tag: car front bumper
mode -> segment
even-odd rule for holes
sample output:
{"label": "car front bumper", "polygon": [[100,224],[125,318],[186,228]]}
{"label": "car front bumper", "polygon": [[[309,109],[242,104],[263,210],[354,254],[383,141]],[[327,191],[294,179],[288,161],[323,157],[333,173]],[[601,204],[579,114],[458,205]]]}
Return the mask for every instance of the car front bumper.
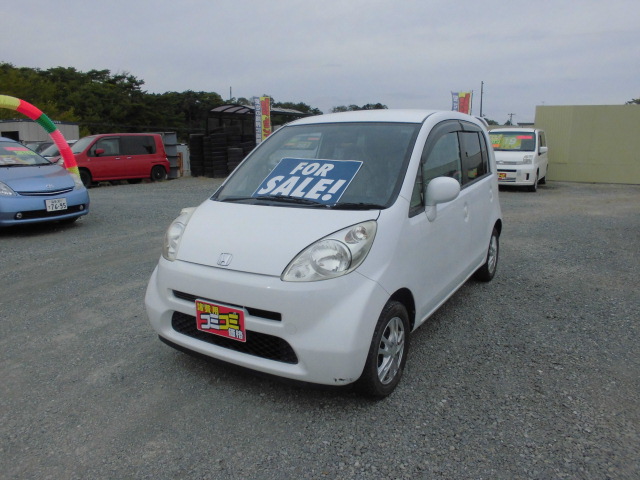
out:
{"label": "car front bumper", "polygon": [[[57,195],[35,195],[31,196],[23,195],[0,197],[0,227],[4,227],[37,223],[65,220],[85,215],[89,212],[90,199],[87,191],[83,189],[79,189]],[[67,209],[58,211],[51,212],[47,212],[45,200],[60,199],[65,197],[67,204]]]}
{"label": "car front bumper", "polygon": [[498,177],[498,183],[502,185],[509,185],[520,186],[533,185],[536,177],[536,165],[524,165],[512,166],[514,165],[504,166],[500,165],[497,169]]}
{"label": "car front bumper", "polygon": [[[171,262],[161,258],[150,279],[146,293],[145,302],[150,323],[161,338],[182,348],[258,371],[296,380],[327,385],[346,385],[358,379],[363,370],[376,322],[389,296],[379,285],[355,271],[334,279],[315,282],[284,282],[275,277],[238,272],[177,261]],[[243,310],[248,344],[250,336],[277,340],[269,349],[287,346],[293,354],[282,357],[258,353],[226,338],[227,345],[206,341],[215,335],[195,330],[196,315],[195,298]]]}

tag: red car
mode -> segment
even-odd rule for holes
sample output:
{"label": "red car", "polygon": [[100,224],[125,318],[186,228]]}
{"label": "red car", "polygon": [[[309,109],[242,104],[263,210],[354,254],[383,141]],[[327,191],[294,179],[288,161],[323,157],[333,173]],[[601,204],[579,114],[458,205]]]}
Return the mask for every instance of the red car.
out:
{"label": "red car", "polygon": [[87,186],[99,181],[130,179],[142,179],[149,178],[154,181],[164,180],[170,170],[170,166],[161,135],[148,133],[141,134],[135,133],[128,134],[120,133],[100,134],[81,138],[71,147],[78,165],[82,182]]}

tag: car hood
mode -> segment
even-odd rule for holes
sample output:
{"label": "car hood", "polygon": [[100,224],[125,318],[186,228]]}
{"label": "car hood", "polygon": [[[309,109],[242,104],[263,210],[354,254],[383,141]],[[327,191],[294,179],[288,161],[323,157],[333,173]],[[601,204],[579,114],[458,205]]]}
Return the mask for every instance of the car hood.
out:
{"label": "car hood", "polygon": [[181,240],[177,259],[192,263],[231,270],[271,276],[280,276],[286,267],[298,253],[319,239],[344,228],[366,220],[377,219],[380,210],[351,211],[264,205],[252,205],[208,200],[198,207],[190,219]]}
{"label": "car hood", "polygon": [[68,171],[61,167],[56,165],[37,166],[0,167],[0,180],[16,192],[53,192],[64,190],[73,189],[75,185],[74,181]]}

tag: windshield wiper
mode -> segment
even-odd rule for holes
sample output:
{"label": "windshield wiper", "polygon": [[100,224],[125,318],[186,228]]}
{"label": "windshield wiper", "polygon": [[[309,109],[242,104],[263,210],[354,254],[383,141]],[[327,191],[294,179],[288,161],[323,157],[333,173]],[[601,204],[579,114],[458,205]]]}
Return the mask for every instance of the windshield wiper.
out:
{"label": "windshield wiper", "polygon": [[357,203],[353,202],[347,202],[345,203],[339,203],[331,206],[332,209],[358,210],[370,210],[374,209],[378,210],[385,209],[387,206],[371,203],[367,203],[361,202]]}
{"label": "windshield wiper", "polygon": [[256,200],[263,200],[304,205],[324,207],[327,207],[327,205],[317,201],[305,198],[290,196],[292,195],[265,195],[261,196],[255,197]]}
{"label": "windshield wiper", "polygon": [[327,208],[327,205],[313,200],[299,197],[280,195],[263,195],[261,196],[257,196],[229,197],[218,201],[226,202],[253,201],[271,201],[311,206]]}

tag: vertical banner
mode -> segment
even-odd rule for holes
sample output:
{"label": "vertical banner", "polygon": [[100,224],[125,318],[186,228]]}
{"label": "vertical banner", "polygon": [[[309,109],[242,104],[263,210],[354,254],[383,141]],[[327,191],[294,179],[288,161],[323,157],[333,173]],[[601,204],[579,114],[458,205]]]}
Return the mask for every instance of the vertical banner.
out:
{"label": "vertical banner", "polygon": [[262,140],[265,140],[272,132],[271,124],[270,107],[271,100],[270,97],[260,97],[261,106],[262,128]]}
{"label": "vertical banner", "polygon": [[256,144],[257,144],[264,140],[272,133],[270,113],[270,97],[253,97],[255,113],[255,130]]}
{"label": "vertical banner", "polygon": [[253,97],[255,116],[255,139],[257,145],[262,141],[262,111],[260,97]]}
{"label": "vertical banner", "polygon": [[452,96],[452,110],[457,111],[462,113],[471,114],[472,102],[472,92],[451,92]]}

